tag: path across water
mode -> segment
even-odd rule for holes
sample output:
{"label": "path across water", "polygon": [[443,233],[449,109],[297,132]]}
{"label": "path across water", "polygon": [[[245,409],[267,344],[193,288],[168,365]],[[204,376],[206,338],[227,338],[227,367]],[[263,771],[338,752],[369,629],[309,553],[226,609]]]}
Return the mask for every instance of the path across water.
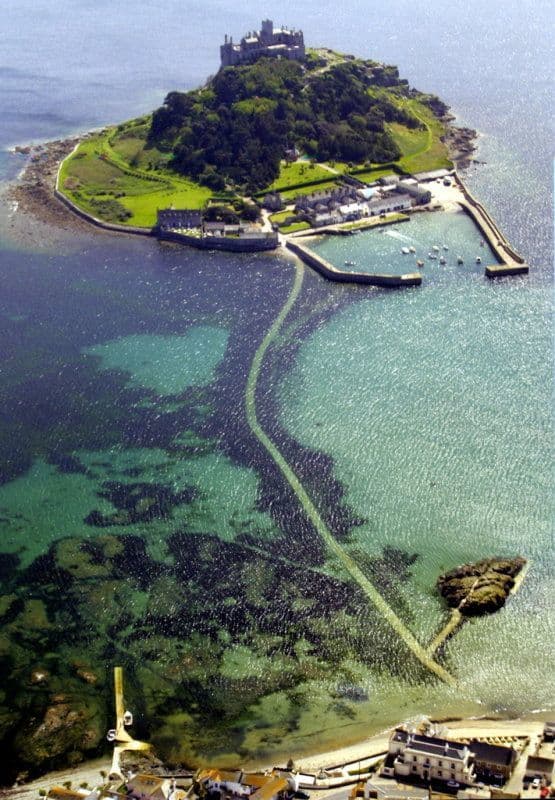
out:
{"label": "path across water", "polygon": [[379,592],[351,558],[343,549],[327,526],[298,477],[281,452],[264,431],[259,423],[256,413],[256,389],[265,354],[275,339],[299,295],[304,277],[304,267],[297,262],[294,282],[287,300],[257,349],[250,368],[245,393],[246,416],[250,429],[272,458],[293,490],[306,514],[331,553],[335,555],[368,598],[426,669],[433,673],[448,685],[455,686],[456,682],[453,676],[429,654],[395,613]]}

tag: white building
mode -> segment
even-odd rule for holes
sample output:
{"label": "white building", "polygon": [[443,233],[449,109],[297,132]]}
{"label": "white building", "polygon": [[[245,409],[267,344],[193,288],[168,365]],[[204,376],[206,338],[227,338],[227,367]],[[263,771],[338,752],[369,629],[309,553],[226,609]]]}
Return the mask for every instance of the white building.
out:
{"label": "white building", "polygon": [[472,785],[475,780],[474,768],[471,762],[472,754],[468,746],[439,738],[411,733],[400,728],[395,730],[390,739],[388,753],[382,772],[384,776],[405,778],[416,777],[428,781],[433,779],[443,781],[455,781],[461,785]]}
{"label": "white building", "polygon": [[377,197],[373,198],[367,203],[370,215],[378,215],[382,213],[387,213],[395,211],[403,211],[412,208],[412,198],[406,194],[391,193],[391,195],[384,197]]}

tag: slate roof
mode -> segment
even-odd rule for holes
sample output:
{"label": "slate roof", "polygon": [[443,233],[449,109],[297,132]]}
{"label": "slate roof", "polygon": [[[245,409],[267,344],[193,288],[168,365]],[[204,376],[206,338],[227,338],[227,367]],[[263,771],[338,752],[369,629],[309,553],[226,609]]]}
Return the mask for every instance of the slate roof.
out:
{"label": "slate roof", "polygon": [[526,765],[526,771],[529,772],[531,771],[543,774],[551,775],[553,773],[554,763],[553,759],[534,756],[529,756]]}
{"label": "slate roof", "polygon": [[429,754],[438,757],[442,757],[446,759],[460,760],[464,759],[466,746],[462,745],[443,739],[415,734],[411,736],[407,743],[407,750]]}
{"label": "slate roof", "polygon": [[512,762],[515,756],[514,750],[510,748],[478,741],[472,739],[467,747],[475,754],[476,761],[485,761],[496,764],[505,766],[509,766]]}

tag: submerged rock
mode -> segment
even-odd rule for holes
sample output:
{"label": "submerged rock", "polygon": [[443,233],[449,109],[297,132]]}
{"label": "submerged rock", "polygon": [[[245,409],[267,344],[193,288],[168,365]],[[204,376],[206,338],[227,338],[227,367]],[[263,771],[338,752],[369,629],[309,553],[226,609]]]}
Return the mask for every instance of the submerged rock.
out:
{"label": "submerged rock", "polygon": [[82,752],[95,750],[102,741],[106,723],[98,701],[91,698],[78,698],[65,694],[53,694],[50,699],[49,703],[40,716],[30,715],[26,723],[21,726],[15,737],[15,746],[22,762],[31,765],[35,768],[48,765],[55,766],[57,759],[62,759],[57,763],[67,763],[70,754],[78,755],[80,761]]}
{"label": "submerged rock", "polygon": [[515,578],[527,562],[525,558],[519,556],[514,558],[496,558],[485,559],[475,563],[465,564],[439,576],[437,585],[441,594],[451,608],[456,608],[465,616],[476,616],[495,612],[503,606],[515,582]]}

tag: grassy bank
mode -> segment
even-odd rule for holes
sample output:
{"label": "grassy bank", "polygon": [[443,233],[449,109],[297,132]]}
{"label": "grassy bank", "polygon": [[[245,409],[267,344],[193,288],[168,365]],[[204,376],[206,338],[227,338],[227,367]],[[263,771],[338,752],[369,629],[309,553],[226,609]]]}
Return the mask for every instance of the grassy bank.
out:
{"label": "grassy bank", "polygon": [[85,211],[106,221],[143,227],[151,227],[156,223],[157,209],[172,206],[179,208],[202,208],[212,196],[211,191],[171,171],[167,165],[168,155],[148,146],[146,135],[149,123],[144,120],[136,120],[91,135],[81,142],[76,151],[63,162],[60,172],[59,188],[69,199]]}
{"label": "grassy bank", "polygon": [[423,127],[412,129],[397,123],[386,124],[386,128],[403,154],[397,163],[404,172],[414,173],[452,167],[447,148],[441,139],[445,131],[443,123],[439,120],[427,106],[415,99],[403,99],[399,102],[420,121]]}

